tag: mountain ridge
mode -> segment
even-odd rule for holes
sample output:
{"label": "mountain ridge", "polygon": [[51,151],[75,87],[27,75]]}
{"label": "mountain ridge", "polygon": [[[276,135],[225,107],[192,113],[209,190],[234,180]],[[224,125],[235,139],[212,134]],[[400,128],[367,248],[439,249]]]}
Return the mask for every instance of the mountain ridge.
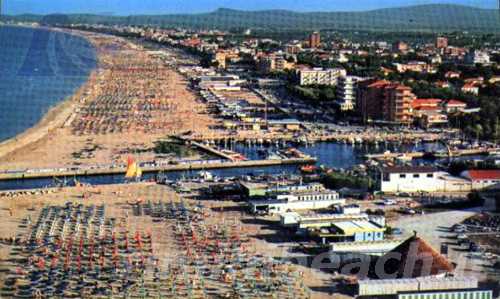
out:
{"label": "mountain ridge", "polygon": [[226,8],[220,8],[211,12],[192,14],[168,14],[146,15],[113,16],[86,14],[49,15],[45,16],[35,15],[3,16],[7,19],[18,20],[26,19],[30,21],[51,20],[56,16],[68,23],[80,23],[120,25],[154,25],[162,27],[211,28],[223,29],[240,28],[248,28],[278,30],[302,29],[307,30],[329,29],[350,30],[398,31],[455,31],[462,30],[496,32],[500,32],[500,14],[498,10],[451,4],[426,4],[420,5],[378,9],[363,11],[301,12],[282,9],[249,11]]}

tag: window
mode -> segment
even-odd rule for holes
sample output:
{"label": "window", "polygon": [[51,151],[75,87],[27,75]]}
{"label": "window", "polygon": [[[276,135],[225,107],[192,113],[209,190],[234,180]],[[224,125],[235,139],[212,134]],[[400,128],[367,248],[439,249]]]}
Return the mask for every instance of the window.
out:
{"label": "window", "polygon": [[418,174],[413,174],[413,178],[418,178],[421,176]]}
{"label": "window", "polygon": [[427,174],[427,178],[433,178],[433,174],[432,173],[428,173],[430,174]]}
{"label": "window", "polygon": [[389,173],[384,173],[383,176],[382,180],[386,182],[390,181],[390,177]]}
{"label": "window", "polygon": [[402,178],[406,178],[406,174],[400,174],[400,176],[398,177]]}

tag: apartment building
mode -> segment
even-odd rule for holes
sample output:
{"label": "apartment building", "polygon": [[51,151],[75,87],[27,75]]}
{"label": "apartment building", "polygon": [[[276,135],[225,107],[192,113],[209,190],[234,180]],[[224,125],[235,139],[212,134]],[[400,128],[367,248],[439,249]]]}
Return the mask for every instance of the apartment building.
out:
{"label": "apartment building", "polygon": [[347,111],[354,110],[356,102],[357,86],[358,82],[362,81],[364,78],[353,76],[342,76],[338,78],[337,91],[337,100],[336,102],[339,107],[341,111]]}
{"label": "apartment building", "polygon": [[297,74],[299,79],[300,85],[304,86],[311,85],[327,85],[332,86],[337,85],[339,77],[348,75],[347,74],[345,69],[337,68],[326,69],[320,68],[313,68],[311,69],[298,69]]}
{"label": "apartment building", "polygon": [[412,108],[411,104],[415,97],[410,88],[401,84],[382,80],[375,81],[371,80],[359,84],[357,98],[358,110],[365,122],[372,121],[381,121],[394,124],[409,124],[413,121]]}

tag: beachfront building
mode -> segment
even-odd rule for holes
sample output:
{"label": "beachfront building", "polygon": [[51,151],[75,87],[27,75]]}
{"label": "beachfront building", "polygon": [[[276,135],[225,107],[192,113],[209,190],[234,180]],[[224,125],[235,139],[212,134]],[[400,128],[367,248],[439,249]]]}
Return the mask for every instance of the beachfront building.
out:
{"label": "beachfront building", "polygon": [[240,184],[244,194],[247,198],[258,197],[262,197],[267,196],[272,193],[276,194],[283,193],[288,193],[292,192],[297,193],[304,192],[302,193],[318,192],[322,192],[326,190],[324,186],[320,183],[298,184],[277,184],[271,185],[267,183],[249,182],[242,181],[238,184]]}
{"label": "beachfront building", "polygon": [[341,205],[345,204],[345,199],[339,198],[339,194],[335,191],[325,190],[326,191],[314,192],[291,192],[288,194],[280,194],[264,200],[253,200],[249,201],[249,208],[251,212],[256,214],[260,213],[271,214],[277,214],[285,212],[305,210],[317,210],[330,208],[337,205]]}
{"label": "beachfront building", "polygon": [[303,68],[298,70],[297,71],[297,75],[301,86],[316,85],[324,85],[333,86],[337,85],[339,77],[347,75],[346,70],[341,68],[332,68],[328,69],[318,68]]}
{"label": "beachfront building", "polygon": [[338,78],[337,91],[337,99],[336,103],[340,108],[341,111],[349,111],[354,110],[356,101],[357,82],[364,80],[360,77],[354,76],[342,76]]}
{"label": "beachfront building", "polygon": [[460,299],[465,298],[492,299],[493,295],[491,290],[484,290],[479,288],[477,279],[473,277],[445,277],[441,278],[431,277],[418,277],[420,278],[400,279],[366,280],[360,280],[358,283],[358,295],[363,298],[364,297],[385,296],[386,298],[403,299],[425,299],[429,298],[444,299]]}
{"label": "beachfront building", "polygon": [[449,173],[441,171],[434,167],[428,166],[394,166],[380,169],[377,179],[380,191],[388,193],[409,192],[409,193],[420,192],[468,192],[472,190],[472,186],[469,180],[459,177],[451,176]]}
{"label": "beachfront building", "polygon": [[384,239],[384,235],[386,228],[372,221],[364,220],[351,220],[347,221],[334,222],[328,229],[324,228],[312,234],[318,236],[324,244],[326,239],[341,241],[359,242],[374,241],[380,241]]}
{"label": "beachfront building", "polygon": [[443,171],[439,171],[435,168],[430,166],[395,166],[393,167],[387,167],[380,169],[380,174],[378,178],[379,190],[387,193],[410,192],[467,192],[471,191],[472,187],[470,182],[463,178],[451,176],[451,175]]}
{"label": "beachfront building", "polygon": [[437,190],[439,186],[438,177],[439,173],[437,168],[428,166],[420,166],[416,167],[410,166],[396,166],[392,167],[386,167],[381,169],[380,174],[380,191],[385,192],[410,192],[425,191],[429,192]]}
{"label": "beachfront building", "polygon": [[368,277],[358,281],[358,298],[367,298],[420,299],[492,299],[492,290],[480,289],[477,278],[453,276],[454,266],[443,255],[438,252],[429,244],[415,234],[387,253],[369,263]]}

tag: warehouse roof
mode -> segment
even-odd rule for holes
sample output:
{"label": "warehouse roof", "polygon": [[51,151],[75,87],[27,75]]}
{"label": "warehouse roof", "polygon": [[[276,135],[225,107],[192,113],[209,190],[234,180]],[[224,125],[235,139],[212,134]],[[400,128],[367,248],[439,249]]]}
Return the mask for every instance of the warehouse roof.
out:
{"label": "warehouse roof", "polygon": [[333,226],[338,228],[339,229],[346,235],[353,235],[356,233],[365,232],[384,231],[384,228],[382,228],[374,224],[369,221],[363,220],[355,220],[351,221],[345,221],[332,223]]}
{"label": "warehouse roof", "polygon": [[416,234],[383,256],[388,260],[384,263],[385,275],[396,275],[397,278],[412,278],[442,274],[453,271],[454,267],[447,259],[428,244],[427,242],[420,238]]}
{"label": "warehouse roof", "polygon": [[436,172],[439,170],[435,167],[431,166],[392,166],[390,167],[386,167],[381,170],[385,173],[431,173]]}

